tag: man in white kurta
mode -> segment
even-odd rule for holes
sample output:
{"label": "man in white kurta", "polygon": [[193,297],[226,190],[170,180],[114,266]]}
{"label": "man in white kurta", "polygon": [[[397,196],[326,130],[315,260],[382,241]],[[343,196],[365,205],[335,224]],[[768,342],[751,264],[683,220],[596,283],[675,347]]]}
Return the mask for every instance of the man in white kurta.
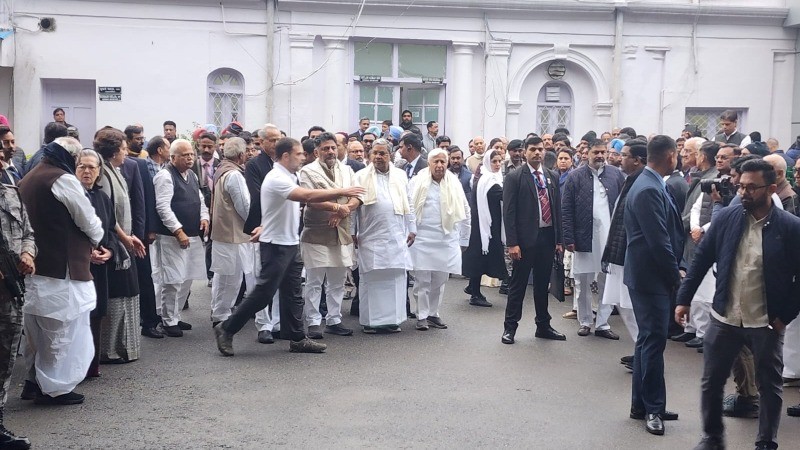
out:
{"label": "man in white kurta", "polygon": [[356,177],[356,185],[363,187],[366,192],[361,198],[362,206],[358,208],[354,220],[360,279],[360,304],[359,317],[365,333],[375,333],[379,331],[396,332],[401,330],[399,326],[406,318],[405,304],[407,288],[406,271],[413,269],[408,248],[414,243],[417,230],[415,216],[408,195],[406,172],[390,165],[389,143],[380,138],[373,145],[370,158],[372,164],[358,173]]}
{"label": "man in white kurta", "polygon": [[[597,282],[597,293],[604,293],[606,276],[602,271],[602,256],[609,234],[611,222],[611,209],[621,189],[624,177],[616,168],[605,164],[606,147],[600,140],[590,147],[588,163],[572,172],[567,179],[563,190],[562,204],[564,223],[572,217],[572,227],[564,226],[564,238],[569,250],[574,252],[572,273],[575,280],[575,294],[577,301],[577,310],[580,326],[578,336],[586,336],[591,333],[593,295],[591,287],[592,282]],[[610,328],[608,323],[613,307],[600,301],[598,306],[595,324],[595,335],[614,340],[620,339]],[[581,244],[581,237],[586,235],[588,230],[591,235],[591,249],[579,248]],[[578,210],[591,207],[591,221],[579,220],[582,215]],[[591,206],[581,200],[586,193],[581,191],[591,186]],[[590,184],[583,177],[591,177]],[[609,198],[609,192],[613,193],[613,198]],[[603,171],[617,171],[607,174]]]}
{"label": "man in white kurta", "polygon": [[424,331],[431,327],[441,329],[448,328],[439,316],[439,308],[444,292],[445,285],[451,273],[461,274],[461,247],[468,247],[470,232],[470,209],[459,179],[451,172],[447,170],[448,162],[448,155],[444,150],[434,149],[428,155],[428,168],[422,169],[410,182],[409,189],[417,221],[417,235],[413,245],[409,248],[413,267],[412,273],[415,279],[413,294],[416,300],[417,330]]}
{"label": "man in white kurta", "polygon": [[44,148],[44,158],[20,184],[20,196],[25,205],[39,250],[35,260],[37,272],[27,279],[27,291],[23,308],[26,346],[24,351],[28,373],[22,399],[34,399],[37,404],[75,404],[84,402],[84,396],[72,391],[85,377],[94,354],[94,349],[88,314],[96,306],[96,293],[89,269],[90,259],[98,255],[96,248],[103,235],[103,226],[85,194],[85,190],[74,174],[74,155],[81,150],[80,142],[71,138],[60,138]]}
{"label": "man in white kurta", "polygon": [[[300,239],[300,251],[306,273],[306,281],[304,289],[304,309],[309,338],[322,339],[320,327],[322,319],[320,312],[320,300],[323,283],[325,284],[327,310],[325,333],[346,336],[352,335],[353,330],[343,326],[341,308],[344,295],[344,287],[348,268],[354,265],[353,239],[350,233],[350,211],[360,206],[360,201],[356,198],[341,197],[335,201],[307,204],[303,216],[304,227]],[[316,159],[302,168],[298,174],[300,185],[308,189],[327,189],[348,188],[354,186],[355,175],[351,168],[338,160],[336,137],[330,133],[324,133],[317,137]]]}
{"label": "man in white kurta", "polygon": [[197,177],[192,170],[195,154],[190,142],[183,139],[176,139],[170,146],[171,163],[154,177],[156,208],[160,221],[154,246],[156,247],[153,280],[159,285],[162,323],[165,334],[172,337],[181,337],[183,329],[190,329],[189,325],[181,322],[181,309],[187,299],[193,280],[206,280],[205,252],[201,236],[208,234],[209,213],[200,190]]}

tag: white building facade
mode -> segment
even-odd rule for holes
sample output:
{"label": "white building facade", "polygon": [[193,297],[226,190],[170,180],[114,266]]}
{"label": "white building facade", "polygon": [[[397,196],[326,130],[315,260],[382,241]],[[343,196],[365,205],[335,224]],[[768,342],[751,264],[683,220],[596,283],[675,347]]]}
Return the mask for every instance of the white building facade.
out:
{"label": "white building facade", "polygon": [[640,0],[636,1],[440,0],[212,0],[181,1],[17,0],[3,5],[5,34],[0,45],[0,112],[9,116],[19,144],[30,151],[41,143],[43,129],[57,106],[67,110],[67,121],[79,127],[85,146],[96,128],[142,123],[148,136],[159,134],[164,120],[176,121],[179,133],[188,134],[199,124],[223,125],[237,119],[250,131],[272,121],[294,137],[303,136],[312,124],[336,131],[354,131],[359,118],[366,116],[376,124],[388,119],[398,124],[401,110],[410,109],[421,130],[430,119],[440,122],[440,131],[462,147],[474,135],[522,137],[530,132],[544,133],[563,125],[577,138],[590,129],[599,132],[632,125],[640,134],[661,133],[677,136],[689,121],[710,134],[716,131],[718,114],[727,108],[740,111],[740,130],[777,138],[785,149],[800,132],[800,97],[797,56],[800,1],[792,0]]}

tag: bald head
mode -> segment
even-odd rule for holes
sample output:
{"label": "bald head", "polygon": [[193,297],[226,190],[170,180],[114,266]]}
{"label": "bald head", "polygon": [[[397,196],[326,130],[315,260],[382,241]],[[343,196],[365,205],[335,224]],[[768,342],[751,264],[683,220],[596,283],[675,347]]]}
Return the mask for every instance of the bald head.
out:
{"label": "bald head", "polygon": [[779,184],[786,179],[787,164],[783,157],[779,155],[775,154],[764,156],[763,160],[767,162],[772,166],[776,173],[776,182]]}

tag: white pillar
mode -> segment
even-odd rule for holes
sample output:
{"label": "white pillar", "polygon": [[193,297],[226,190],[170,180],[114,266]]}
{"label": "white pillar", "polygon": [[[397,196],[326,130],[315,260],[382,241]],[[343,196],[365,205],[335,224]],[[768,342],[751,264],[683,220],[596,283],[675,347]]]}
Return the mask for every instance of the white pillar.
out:
{"label": "white pillar", "polygon": [[474,95],[481,90],[474,89],[473,82],[473,55],[478,43],[462,42],[453,42],[453,61],[450,80],[451,89],[447,97],[449,103],[448,126],[448,131],[453,143],[463,148],[467,148],[467,143],[478,131],[473,128],[474,102]]}
{"label": "white pillar", "polygon": [[313,115],[316,109],[313,105],[313,85],[310,81],[313,77],[299,82],[302,78],[307,77],[313,68],[313,49],[315,36],[308,34],[290,34],[290,59],[291,63],[290,74],[290,94],[289,135],[298,138],[305,135],[308,129],[316,119]]}
{"label": "white pillar", "polygon": [[508,95],[508,64],[511,48],[511,42],[494,41],[489,43],[485,71],[485,78],[486,94],[484,102],[484,133],[487,140],[495,137],[508,136],[508,131],[506,125],[506,106]]}
{"label": "white pillar", "polygon": [[349,117],[347,113],[349,108],[348,94],[352,83],[347,81],[348,66],[346,46],[349,39],[342,37],[323,36],[323,41],[325,45],[326,58],[325,79],[325,102],[322,114],[322,125],[327,130],[332,132],[341,131],[352,131],[353,126],[348,126]]}

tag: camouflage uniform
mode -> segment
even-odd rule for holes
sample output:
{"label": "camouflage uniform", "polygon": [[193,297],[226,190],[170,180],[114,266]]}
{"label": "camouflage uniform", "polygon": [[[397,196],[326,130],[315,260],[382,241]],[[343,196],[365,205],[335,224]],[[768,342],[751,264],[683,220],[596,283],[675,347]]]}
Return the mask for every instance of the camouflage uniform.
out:
{"label": "camouflage uniform", "polygon": [[[0,390],[0,412],[4,407],[10,382],[11,373],[19,344],[22,327],[22,301],[13,299],[4,283],[0,281]],[[27,214],[22,204],[16,187],[0,184],[0,230],[7,241],[10,250],[18,255],[24,252],[28,253],[32,256],[36,257],[36,247],[34,243],[33,231],[29,222]]]}

